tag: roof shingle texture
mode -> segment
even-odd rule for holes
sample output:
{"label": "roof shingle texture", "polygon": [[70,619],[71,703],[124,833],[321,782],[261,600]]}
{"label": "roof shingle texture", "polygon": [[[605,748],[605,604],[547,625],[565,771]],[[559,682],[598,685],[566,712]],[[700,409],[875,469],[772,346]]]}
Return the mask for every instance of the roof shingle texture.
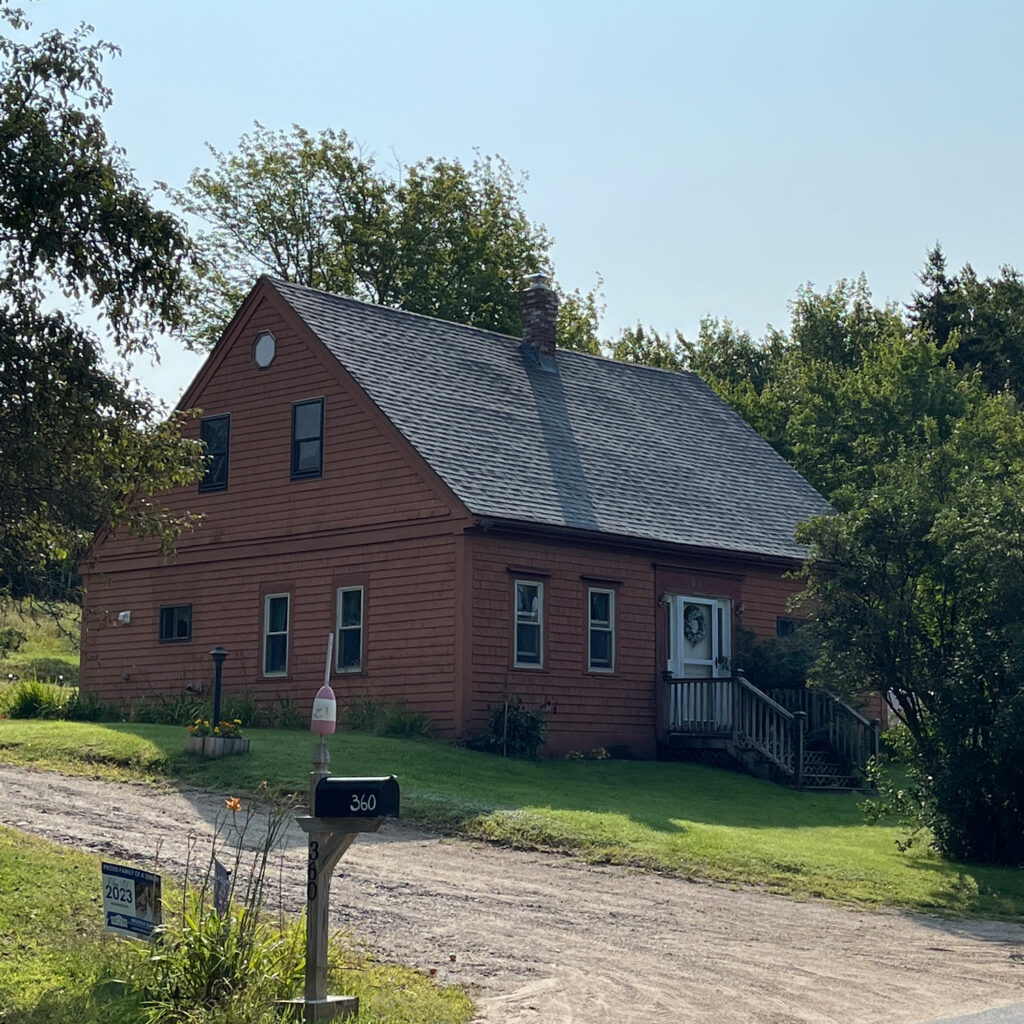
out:
{"label": "roof shingle texture", "polygon": [[271,280],[273,287],[470,511],[476,515],[740,553],[800,558],[806,550],[793,539],[796,523],[828,508],[823,498],[704,383],[693,373],[664,371],[563,350],[556,352],[556,369],[547,369],[525,354],[519,339]]}

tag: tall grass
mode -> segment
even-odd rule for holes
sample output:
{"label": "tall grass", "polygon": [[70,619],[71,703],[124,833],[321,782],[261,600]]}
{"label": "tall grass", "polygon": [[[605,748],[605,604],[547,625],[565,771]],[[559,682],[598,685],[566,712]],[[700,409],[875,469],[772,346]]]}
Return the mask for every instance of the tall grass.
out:
{"label": "tall grass", "polygon": [[402,704],[375,701],[369,695],[365,694],[344,707],[341,715],[342,723],[348,729],[377,736],[409,739],[430,737],[433,731],[432,723],[422,713],[410,710]]}
{"label": "tall grass", "polygon": [[35,718],[58,719],[66,718],[69,706],[77,702],[77,690],[36,679],[26,679],[12,683],[0,693],[0,709],[13,718]]}

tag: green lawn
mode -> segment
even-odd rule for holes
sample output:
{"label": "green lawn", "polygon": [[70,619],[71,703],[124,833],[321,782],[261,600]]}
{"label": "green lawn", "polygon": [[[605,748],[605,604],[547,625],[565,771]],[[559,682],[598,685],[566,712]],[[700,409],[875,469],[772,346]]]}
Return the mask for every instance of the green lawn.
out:
{"label": "green lawn", "polygon": [[[1024,872],[944,862],[925,848],[901,854],[896,847],[898,828],[864,824],[856,795],[801,793],[737,774],[696,765],[653,762],[553,760],[526,762],[477,753],[435,741],[383,739],[355,733],[339,733],[329,739],[333,773],[357,775],[397,774],[401,784],[403,817],[473,836],[523,846],[564,851],[596,861],[626,864],[729,884],[750,885],[800,898],[821,897],[865,907],[887,905],[952,914],[1024,919]],[[264,779],[304,793],[314,738],[306,731],[246,730],[254,745],[249,755],[207,762],[182,753],[185,729],[157,725],[0,721],[0,760],[122,778],[175,779],[239,794]]]}
{"label": "green lawn", "polygon": [[64,677],[65,685],[76,685],[78,676],[79,654],[73,637],[77,638],[79,626],[79,609],[68,606],[61,620],[62,630],[52,618],[41,611],[30,613],[27,605],[21,606],[12,603],[0,604],[0,630],[10,628],[18,630],[27,638],[18,649],[0,658],[0,685],[10,674],[23,679]]}
{"label": "green lawn", "polygon": [[[103,932],[99,858],[60,847],[0,826],[0,993],[0,1020],[5,1024],[138,1024],[146,1015],[112,978],[126,978],[127,953],[123,940]],[[472,1003],[459,988],[437,985],[423,974],[401,966],[376,963],[344,944],[337,955],[346,966],[332,983],[332,990],[360,996],[360,1013],[355,1024],[463,1024],[472,1015]],[[281,1019],[270,1007],[203,1015],[201,1020],[226,1024],[275,1024]],[[179,902],[170,886],[164,897],[165,920]]]}

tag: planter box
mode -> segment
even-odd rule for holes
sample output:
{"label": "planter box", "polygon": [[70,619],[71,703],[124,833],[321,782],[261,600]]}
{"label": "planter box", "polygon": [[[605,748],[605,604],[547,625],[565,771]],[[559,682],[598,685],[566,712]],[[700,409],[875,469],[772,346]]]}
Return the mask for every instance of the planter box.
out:
{"label": "planter box", "polygon": [[190,735],[186,739],[185,751],[209,758],[216,758],[248,752],[250,740],[246,738],[228,738],[209,736],[205,737]]}

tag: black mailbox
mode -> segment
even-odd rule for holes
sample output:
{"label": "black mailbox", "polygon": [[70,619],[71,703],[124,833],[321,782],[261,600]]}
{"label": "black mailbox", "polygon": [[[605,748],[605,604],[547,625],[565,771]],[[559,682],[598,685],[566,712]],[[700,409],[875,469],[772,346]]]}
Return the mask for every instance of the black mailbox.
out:
{"label": "black mailbox", "polygon": [[394,775],[386,777],[353,778],[349,777],[330,777],[322,779],[317,783],[313,815],[318,818],[370,818],[399,816],[399,784]]}

